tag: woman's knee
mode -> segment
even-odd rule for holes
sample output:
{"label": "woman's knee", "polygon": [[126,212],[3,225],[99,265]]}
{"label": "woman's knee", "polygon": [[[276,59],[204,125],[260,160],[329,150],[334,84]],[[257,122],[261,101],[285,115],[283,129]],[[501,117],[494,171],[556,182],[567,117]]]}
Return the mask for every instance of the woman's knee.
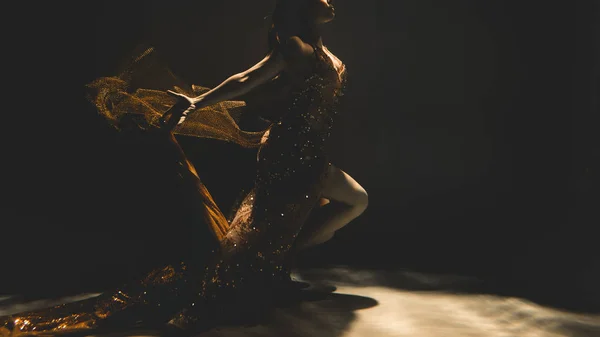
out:
{"label": "woman's knee", "polygon": [[368,207],[369,201],[369,197],[367,192],[364,188],[360,187],[356,194],[355,201],[352,206],[355,211],[357,215],[357,216],[362,214]]}

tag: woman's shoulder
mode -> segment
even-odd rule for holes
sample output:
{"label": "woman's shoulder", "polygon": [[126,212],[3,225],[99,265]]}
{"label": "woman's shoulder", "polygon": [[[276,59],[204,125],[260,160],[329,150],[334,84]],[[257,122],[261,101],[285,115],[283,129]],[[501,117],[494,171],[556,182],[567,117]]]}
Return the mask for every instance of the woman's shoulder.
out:
{"label": "woman's shoulder", "polygon": [[280,38],[278,47],[280,51],[286,59],[295,61],[304,60],[308,58],[312,58],[314,56],[315,50],[313,46],[309,44],[304,41],[298,36],[288,36],[290,37]]}

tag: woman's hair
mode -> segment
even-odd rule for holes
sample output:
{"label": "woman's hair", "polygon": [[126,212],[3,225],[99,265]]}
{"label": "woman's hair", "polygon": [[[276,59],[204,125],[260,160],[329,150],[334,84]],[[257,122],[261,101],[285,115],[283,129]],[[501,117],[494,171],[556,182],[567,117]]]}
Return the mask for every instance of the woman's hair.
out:
{"label": "woman's hair", "polygon": [[[268,35],[268,44],[271,49],[278,45],[279,41],[278,40],[279,33],[288,26],[292,24],[304,24],[303,20],[306,20],[306,13],[308,2],[308,0],[277,0],[274,11],[271,15],[271,26]],[[291,18],[294,14],[297,19],[295,23]]]}

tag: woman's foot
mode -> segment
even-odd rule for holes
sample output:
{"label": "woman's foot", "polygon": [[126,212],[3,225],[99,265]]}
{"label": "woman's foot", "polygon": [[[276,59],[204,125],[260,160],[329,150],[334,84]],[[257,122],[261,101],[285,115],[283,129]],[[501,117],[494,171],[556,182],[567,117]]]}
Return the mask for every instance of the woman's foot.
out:
{"label": "woman's foot", "polygon": [[300,281],[293,279],[290,274],[289,276],[284,279],[281,285],[281,288],[285,290],[285,289],[294,290],[300,290],[305,289],[311,287],[311,284],[306,282]]}

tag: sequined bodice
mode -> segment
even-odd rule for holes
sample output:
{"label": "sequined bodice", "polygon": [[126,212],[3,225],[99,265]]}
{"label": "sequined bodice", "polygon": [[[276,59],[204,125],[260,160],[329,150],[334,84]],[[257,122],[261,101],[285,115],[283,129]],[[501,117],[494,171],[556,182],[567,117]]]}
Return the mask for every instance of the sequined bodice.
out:
{"label": "sequined bodice", "polygon": [[322,114],[335,114],[339,97],[343,95],[346,79],[346,74],[343,64],[340,70],[336,69],[331,59],[322,48],[315,46],[313,59],[311,64],[312,70],[308,75],[301,75],[284,72],[271,81],[265,84],[248,98],[249,106],[253,107],[249,113],[275,123],[292,116],[287,116],[294,106],[301,106],[296,112],[309,109],[313,106],[320,106]]}
{"label": "sequined bodice", "polygon": [[292,146],[296,146],[300,142],[310,142],[312,150],[323,150],[326,141],[329,137],[336,116],[340,98],[343,94],[346,80],[346,71],[339,72],[334,66],[333,62],[321,47],[314,47],[315,56],[312,73],[307,76],[302,83],[293,86],[280,116],[270,131],[270,139],[279,138],[278,143],[288,140],[293,142]]}

